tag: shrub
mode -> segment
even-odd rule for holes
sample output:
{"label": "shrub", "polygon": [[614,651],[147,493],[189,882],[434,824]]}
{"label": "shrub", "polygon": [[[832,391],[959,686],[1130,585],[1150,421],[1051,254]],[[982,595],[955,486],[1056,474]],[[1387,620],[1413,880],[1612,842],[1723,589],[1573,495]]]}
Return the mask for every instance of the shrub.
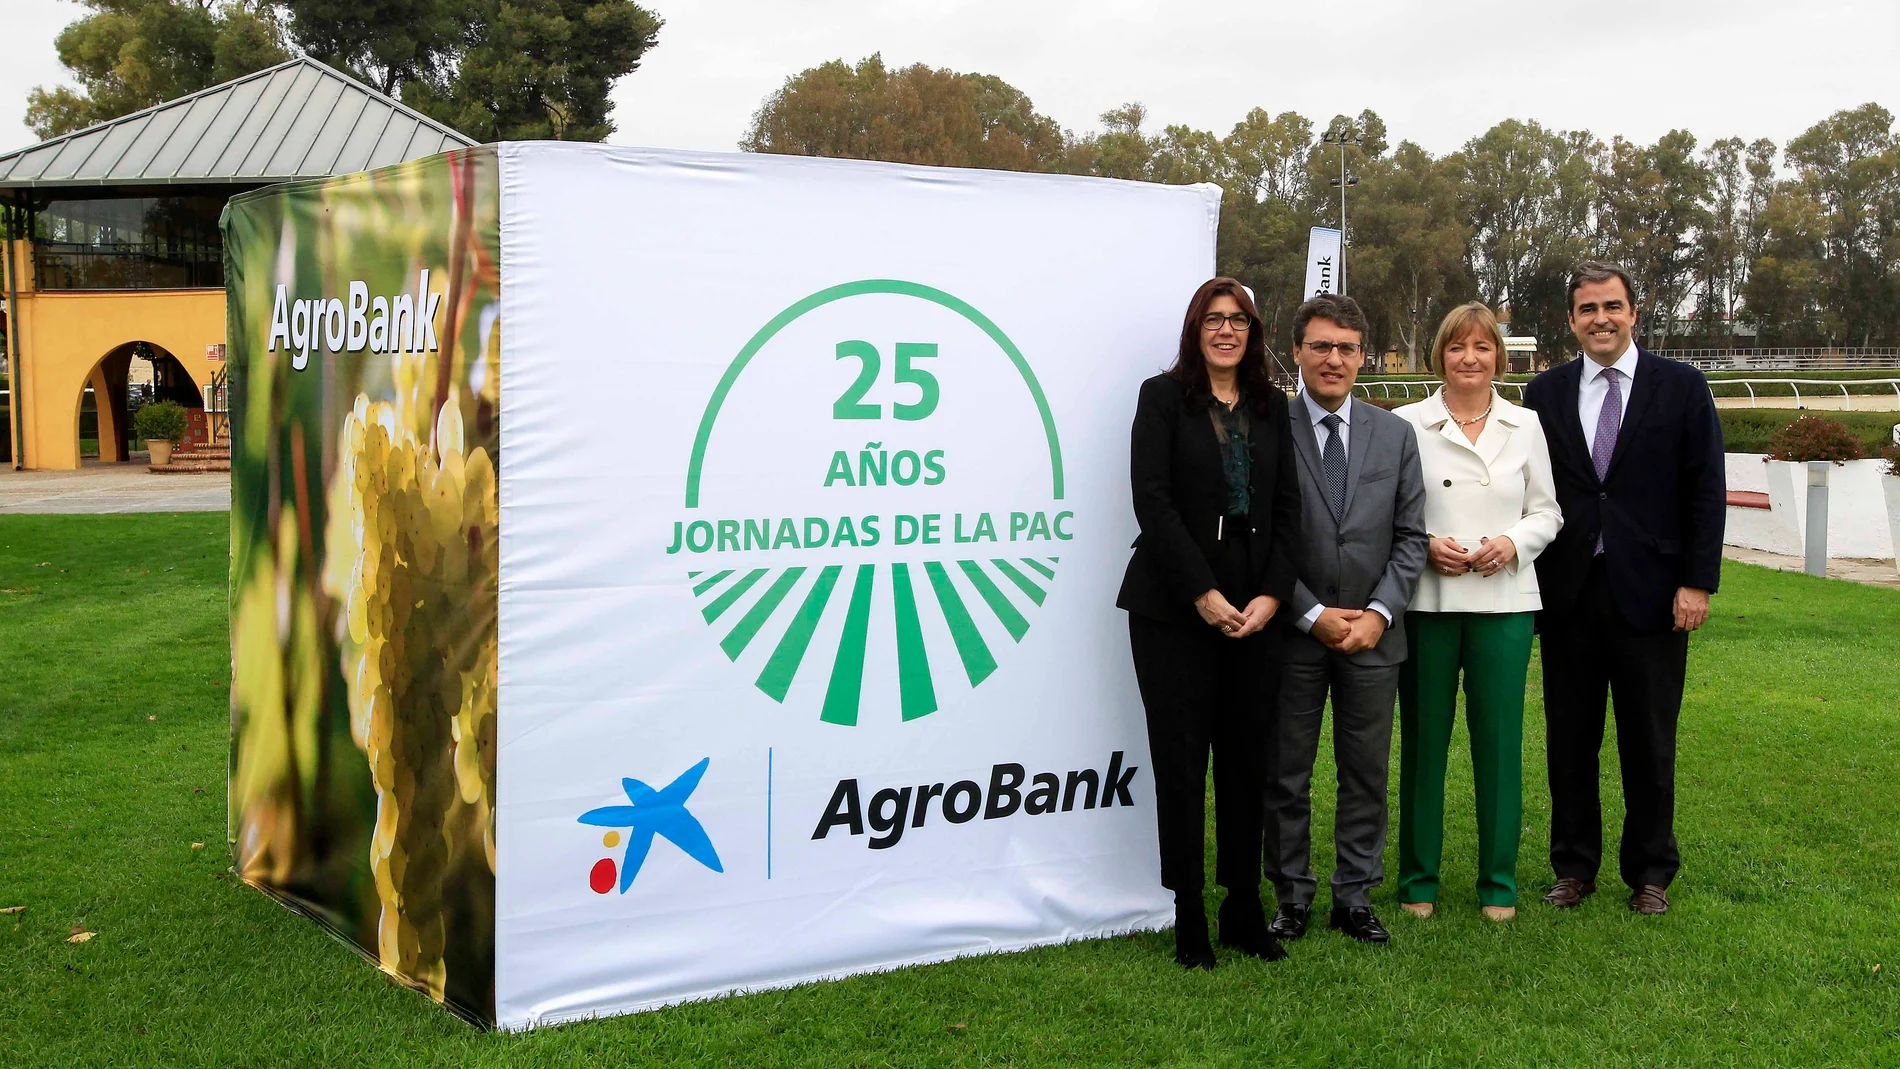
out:
{"label": "shrub", "polygon": [[1900,477],[1900,445],[1891,444],[1882,447],[1879,451],[1879,458],[1885,460],[1887,465],[1885,474],[1896,477]]}
{"label": "shrub", "polygon": [[1815,461],[1841,462],[1863,458],[1865,453],[1853,432],[1840,422],[1817,416],[1803,416],[1776,433],[1770,440],[1769,451],[1773,459],[1798,462]]}
{"label": "shrub", "polygon": [[188,423],[185,409],[174,402],[163,401],[142,406],[134,417],[135,430],[139,438],[175,442],[185,434]]}
{"label": "shrub", "polygon": [[[1718,408],[1726,452],[1739,453],[1770,453],[1772,437],[1800,415],[1811,414],[1799,410],[1772,408]],[[1877,412],[1841,411],[1828,413],[1824,418],[1844,425],[1853,435],[1866,455],[1872,455],[1891,440],[1892,428],[1900,415],[1890,411]]]}

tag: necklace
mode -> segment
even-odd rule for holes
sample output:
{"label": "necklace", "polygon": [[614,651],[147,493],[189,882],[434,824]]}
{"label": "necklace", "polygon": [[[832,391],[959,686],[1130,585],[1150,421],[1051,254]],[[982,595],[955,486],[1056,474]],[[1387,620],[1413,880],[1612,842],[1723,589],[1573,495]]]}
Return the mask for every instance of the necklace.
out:
{"label": "necklace", "polygon": [[1487,418],[1495,402],[1496,394],[1492,392],[1491,397],[1482,413],[1469,419],[1461,419],[1456,413],[1451,411],[1448,402],[1445,406],[1448,413],[1454,421],[1461,429],[1475,424]]}

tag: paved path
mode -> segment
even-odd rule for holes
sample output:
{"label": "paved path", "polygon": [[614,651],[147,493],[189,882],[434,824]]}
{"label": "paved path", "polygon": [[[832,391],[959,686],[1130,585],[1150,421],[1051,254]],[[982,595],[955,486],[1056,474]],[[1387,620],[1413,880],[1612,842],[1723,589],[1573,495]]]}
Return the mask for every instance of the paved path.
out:
{"label": "paved path", "polygon": [[104,464],[92,461],[79,471],[13,471],[9,465],[0,469],[0,514],[175,512],[228,511],[230,507],[230,473],[153,475],[144,463]]}
{"label": "paved path", "polygon": [[[1858,582],[1867,585],[1900,590],[1900,575],[1892,559],[1831,558],[1828,563],[1828,577]],[[1783,571],[1803,572],[1805,563],[1803,558],[1732,546],[1724,546],[1724,555],[1729,559]]]}

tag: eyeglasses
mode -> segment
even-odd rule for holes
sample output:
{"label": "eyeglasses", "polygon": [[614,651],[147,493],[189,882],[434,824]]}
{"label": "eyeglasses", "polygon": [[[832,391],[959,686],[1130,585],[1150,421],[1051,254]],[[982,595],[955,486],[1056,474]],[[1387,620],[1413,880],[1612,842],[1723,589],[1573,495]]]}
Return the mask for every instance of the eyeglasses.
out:
{"label": "eyeglasses", "polygon": [[1362,344],[1349,342],[1309,341],[1304,343],[1308,351],[1322,358],[1328,357],[1336,350],[1343,359],[1351,359],[1360,355],[1365,351]]}
{"label": "eyeglasses", "polygon": [[1251,317],[1244,313],[1233,313],[1224,315],[1219,313],[1208,313],[1203,318],[1201,322],[1203,329],[1211,332],[1219,330],[1224,322],[1228,324],[1238,333],[1249,329],[1252,322]]}

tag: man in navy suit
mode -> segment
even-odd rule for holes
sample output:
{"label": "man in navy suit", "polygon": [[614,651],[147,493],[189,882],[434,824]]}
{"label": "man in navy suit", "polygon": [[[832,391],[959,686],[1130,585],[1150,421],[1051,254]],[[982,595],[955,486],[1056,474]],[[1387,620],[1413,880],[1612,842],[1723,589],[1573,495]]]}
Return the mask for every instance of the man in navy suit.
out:
{"label": "man in navy suit", "polygon": [[1695,368],[1645,352],[1632,342],[1637,300],[1627,272],[1613,266],[1586,261],[1569,280],[1569,324],[1585,355],[1537,376],[1525,392],[1525,405],[1539,414],[1548,442],[1564,526],[1536,563],[1543,602],[1540,625],[1552,823],[1550,857],[1557,881],[1544,900],[1560,908],[1574,908],[1595,891],[1603,844],[1597,768],[1608,706],[1612,697],[1625,810],[1618,864],[1634,912],[1655,915],[1668,910],[1667,889],[1681,864],[1673,824],[1677,724],[1685,680],[1689,634],[1704,624],[1719,578],[1726,498],[1722,434],[1706,380]]}

